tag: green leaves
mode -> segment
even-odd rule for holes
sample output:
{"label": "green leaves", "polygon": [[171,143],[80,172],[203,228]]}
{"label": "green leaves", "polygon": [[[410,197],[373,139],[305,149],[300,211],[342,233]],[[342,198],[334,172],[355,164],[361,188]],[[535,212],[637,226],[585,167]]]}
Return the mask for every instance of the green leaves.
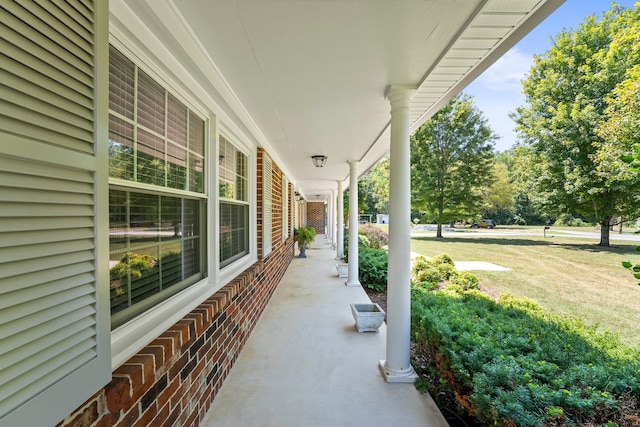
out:
{"label": "green leaves", "polygon": [[540,426],[561,415],[565,417],[566,425],[595,423],[598,412],[604,413],[618,411],[620,401],[626,394],[640,394],[640,349],[625,347],[611,334],[600,334],[592,327],[582,322],[548,314],[533,301],[504,296],[499,303],[480,293],[453,294],[440,291],[431,292],[415,287],[412,291],[412,335],[422,338],[416,345],[428,347],[427,353],[434,354],[441,377],[446,378],[455,390],[459,403],[476,414],[479,420],[488,425]]}
{"label": "green leaves", "polygon": [[[640,280],[640,264],[632,264],[629,260],[625,260],[623,261],[622,262],[622,266],[625,268],[630,270],[634,277],[636,279]],[[637,249],[636,250],[640,251],[640,246],[635,248]]]}
{"label": "green leaves", "polygon": [[382,249],[377,249],[360,246],[358,251],[359,271],[359,279],[363,285],[378,292],[382,292],[386,290],[388,273],[388,254],[386,250]]}
{"label": "green leaves", "polygon": [[467,95],[460,95],[445,106],[411,136],[411,166],[412,204],[414,208],[428,212],[440,224],[462,217],[480,213],[484,196],[482,190],[491,185],[492,179],[493,145],[497,137],[488,125],[482,114],[473,104],[472,98]]}
{"label": "green leaves", "polygon": [[558,34],[551,49],[538,57],[523,85],[527,105],[520,108],[513,115],[522,144],[530,149],[537,169],[530,183],[553,213],[577,213],[587,216],[595,216],[602,225],[602,243],[608,240],[607,220],[614,215],[633,217],[640,213],[640,175],[630,173],[633,167],[620,159],[628,159],[631,146],[640,136],[640,39],[640,4],[633,9],[614,8],[598,20],[595,16],[589,17],[575,30]]}

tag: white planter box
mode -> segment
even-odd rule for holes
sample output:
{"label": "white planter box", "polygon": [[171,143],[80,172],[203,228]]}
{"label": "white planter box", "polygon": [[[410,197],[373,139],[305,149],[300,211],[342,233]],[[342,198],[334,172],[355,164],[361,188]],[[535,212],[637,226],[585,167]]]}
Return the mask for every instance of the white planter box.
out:
{"label": "white planter box", "polygon": [[348,264],[344,263],[337,263],[336,266],[337,273],[339,278],[344,278],[348,277]]}
{"label": "white planter box", "polygon": [[378,332],[378,328],[383,324],[386,313],[377,303],[365,303],[363,304],[351,304],[351,310],[357,326],[358,332]]}

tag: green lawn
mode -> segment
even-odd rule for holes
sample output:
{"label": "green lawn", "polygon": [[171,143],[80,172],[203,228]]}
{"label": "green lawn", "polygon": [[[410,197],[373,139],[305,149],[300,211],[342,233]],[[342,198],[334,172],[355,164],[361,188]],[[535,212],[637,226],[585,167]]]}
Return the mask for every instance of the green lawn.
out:
{"label": "green lawn", "polygon": [[429,256],[447,253],[456,261],[487,261],[512,269],[507,272],[493,272],[473,271],[480,279],[481,288],[490,294],[496,296],[503,292],[509,292],[516,295],[531,298],[550,311],[584,319],[588,322],[598,324],[601,329],[617,333],[626,344],[640,345],[640,287],[628,271],[621,267],[621,261],[625,258],[637,263],[640,255],[635,249],[638,244],[613,242],[611,248],[600,248],[591,240],[555,236],[545,239],[540,236],[493,236],[481,233],[461,233],[456,236],[439,239],[432,237],[412,237],[412,251]]}

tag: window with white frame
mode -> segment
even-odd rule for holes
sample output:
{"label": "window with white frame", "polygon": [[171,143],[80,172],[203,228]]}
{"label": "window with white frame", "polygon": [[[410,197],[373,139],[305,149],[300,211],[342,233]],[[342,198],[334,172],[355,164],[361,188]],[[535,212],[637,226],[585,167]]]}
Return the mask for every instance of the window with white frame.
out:
{"label": "window with white frame", "polygon": [[111,46],[109,74],[109,170],[110,180],[109,203],[110,267],[110,284],[112,327],[118,326],[200,279],[204,276],[204,213],[206,196],[204,191],[205,153],[205,121],[176,97],[116,49]]}
{"label": "window with white frame", "polygon": [[219,136],[219,208],[220,212],[219,221],[219,234],[220,238],[219,257],[220,267],[224,267],[249,253],[249,208],[248,185],[248,156],[240,150],[224,137]]}

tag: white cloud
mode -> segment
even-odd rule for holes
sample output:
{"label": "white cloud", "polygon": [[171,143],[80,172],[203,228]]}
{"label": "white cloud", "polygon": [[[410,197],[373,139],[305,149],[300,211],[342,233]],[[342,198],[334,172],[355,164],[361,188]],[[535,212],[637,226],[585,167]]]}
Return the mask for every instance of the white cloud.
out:
{"label": "white cloud", "polygon": [[477,79],[477,83],[492,91],[515,91],[519,92],[521,89],[521,82],[530,68],[533,62],[533,56],[523,52],[516,48],[513,48],[504,55],[489,68]]}

